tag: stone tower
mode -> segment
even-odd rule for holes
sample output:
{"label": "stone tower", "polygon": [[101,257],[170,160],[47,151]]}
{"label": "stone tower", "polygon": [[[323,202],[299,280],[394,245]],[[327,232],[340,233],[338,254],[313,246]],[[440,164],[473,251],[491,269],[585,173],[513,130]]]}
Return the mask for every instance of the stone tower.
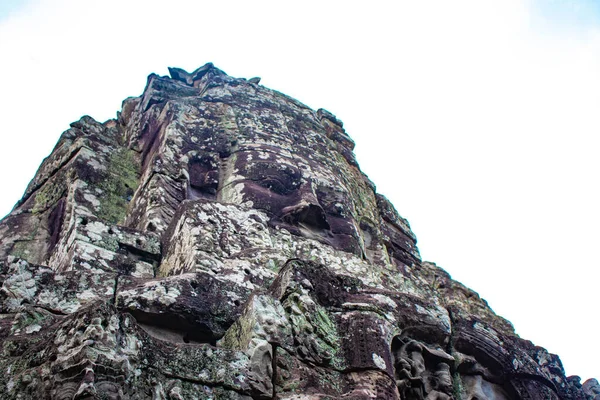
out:
{"label": "stone tower", "polygon": [[353,155],[354,144],[336,117],[322,108],[316,112],[288,96],[261,86],[258,79],[237,79],[208,64],[191,73],[172,67],[169,78],[150,75],[143,95],[125,100],[117,119],[99,123],[86,115],[64,132],[11,213],[0,222],[0,368],[0,398],[5,399],[532,399],[599,399],[600,388],[594,379],[581,385],[577,377],[566,378],[559,357],[516,336],[511,323],[496,315],[475,292],[455,281],[435,264],[422,261],[409,225],[361,171]]}

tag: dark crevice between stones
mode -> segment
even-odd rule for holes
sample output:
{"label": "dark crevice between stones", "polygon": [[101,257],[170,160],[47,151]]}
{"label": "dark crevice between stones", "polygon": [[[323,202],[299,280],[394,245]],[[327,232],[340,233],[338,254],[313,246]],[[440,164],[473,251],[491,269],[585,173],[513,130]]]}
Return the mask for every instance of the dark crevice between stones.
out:
{"label": "dark crevice between stones", "polygon": [[272,350],[272,400],[277,400],[277,392],[276,388],[277,374],[277,356],[278,344],[274,342],[271,342]]}
{"label": "dark crevice between stones", "polygon": [[113,290],[113,295],[111,300],[111,304],[116,307],[118,291],[118,286],[119,278],[121,275],[122,274],[118,274],[115,276],[115,280]]}
{"label": "dark crevice between stones", "polygon": [[[164,133],[165,127],[155,120],[146,120],[140,136],[143,145],[140,162],[141,169],[145,170],[149,167],[149,162],[156,153],[161,143],[161,137]],[[165,103],[163,102],[159,102],[151,98],[147,105],[147,109],[154,104]],[[156,103],[151,104],[154,100]]]}
{"label": "dark crevice between stones", "polygon": [[143,330],[151,336],[164,341],[176,343],[184,343],[207,344],[212,346],[216,346],[216,341],[221,338],[211,330],[206,324],[200,323],[190,323],[181,316],[174,313],[150,313],[139,310],[127,310],[132,315]]}
{"label": "dark crevice between stones", "polygon": [[134,262],[140,261],[145,262],[152,265],[156,269],[160,263],[162,258],[160,254],[156,254],[148,252],[131,245],[124,243],[118,243],[118,253],[126,255],[128,259]]}
{"label": "dark crevice between stones", "polygon": [[56,204],[54,208],[51,212],[48,219],[48,226],[50,237],[50,242],[48,248],[47,254],[47,258],[49,258],[52,252],[59,241],[59,237],[61,232],[64,219],[64,213],[66,205],[66,197],[61,197]]}
{"label": "dark crevice between stones", "polygon": [[453,354],[454,348],[455,335],[454,324],[453,311],[449,308],[445,309],[447,310],[449,316],[450,322],[450,335],[446,348],[446,352],[449,354]]}
{"label": "dark crevice between stones", "polygon": [[451,355],[455,358],[454,364],[452,366],[452,374],[453,394],[454,398],[459,399],[463,397],[461,397],[462,391],[462,381],[458,369],[457,360],[455,355],[454,357],[454,346],[456,339],[455,325],[455,321],[452,310],[450,308],[446,308],[449,316],[450,322],[450,336],[446,348],[446,352]]}
{"label": "dark crevice between stones", "polygon": [[53,309],[45,306],[39,305],[35,304],[37,305],[34,305],[35,308],[39,308],[49,312],[50,313],[56,316],[65,316],[69,315],[68,313],[64,313],[64,312]]}

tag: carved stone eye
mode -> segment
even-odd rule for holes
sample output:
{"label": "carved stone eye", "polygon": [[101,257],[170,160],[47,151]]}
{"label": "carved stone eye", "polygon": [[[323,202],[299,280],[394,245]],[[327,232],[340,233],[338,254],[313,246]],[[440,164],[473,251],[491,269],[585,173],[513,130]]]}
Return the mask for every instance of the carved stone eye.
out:
{"label": "carved stone eye", "polygon": [[283,165],[271,162],[257,162],[250,166],[249,174],[248,178],[252,180],[262,187],[266,188],[275,193],[281,195],[288,195],[298,190],[301,182],[301,174],[299,170],[288,165]]}
{"label": "carved stone eye", "polygon": [[270,190],[275,193],[282,195],[286,195],[291,193],[294,189],[286,182],[272,176],[270,176],[263,179],[256,181],[260,186]]}

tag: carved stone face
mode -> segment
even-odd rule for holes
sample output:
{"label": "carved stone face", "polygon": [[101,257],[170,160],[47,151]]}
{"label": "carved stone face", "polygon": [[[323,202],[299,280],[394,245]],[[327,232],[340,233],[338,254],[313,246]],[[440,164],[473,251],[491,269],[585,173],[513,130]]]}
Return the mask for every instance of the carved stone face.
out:
{"label": "carved stone face", "polygon": [[[232,78],[208,64],[191,74],[172,69],[173,79],[152,76],[143,97],[126,101],[117,128],[85,119],[63,138],[53,156],[42,167],[25,202],[0,229],[0,251],[12,251],[12,262],[0,260],[0,340],[9,333],[0,366],[18,379],[10,383],[16,392],[32,394],[26,398],[111,398],[199,398],[280,399],[317,398],[435,400],[532,398],[521,394],[542,393],[549,399],[563,379],[546,382],[545,371],[558,370],[559,363],[546,353],[514,338],[511,324],[497,317],[478,295],[452,280],[440,267],[421,261],[410,226],[359,170],[341,122],[325,110],[314,111],[285,96],[245,80]],[[537,378],[509,381],[516,373]],[[45,262],[45,253],[53,253],[46,266],[25,261]],[[8,385],[0,378],[0,398]],[[584,389],[597,394],[597,382]],[[129,147],[123,150],[123,135]]]}
{"label": "carved stone face", "polygon": [[460,382],[462,390],[466,399],[473,400],[508,400],[515,397],[510,395],[507,392],[506,380],[501,378],[498,374],[491,372],[494,370],[491,365],[482,363],[473,357],[458,353],[457,371],[460,377]]}
{"label": "carved stone face", "polygon": [[[303,155],[309,152],[306,148],[292,155],[286,148],[271,146],[255,150],[249,149],[236,151],[228,160],[218,198],[220,201],[243,205],[268,212],[272,225],[282,227],[296,234],[329,244],[338,249],[360,254],[358,225],[354,218],[355,212],[353,193],[341,182],[335,183],[336,176],[350,174],[343,169],[348,167],[347,163],[334,163],[314,169],[312,165],[314,161]],[[252,145],[243,136],[238,138],[238,144],[241,148]],[[297,147],[305,147],[299,143]]]}
{"label": "carved stone face", "polygon": [[440,391],[449,392],[452,388],[453,384],[452,383],[452,378],[450,370],[450,366],[447,363],[441,362],[437,365],[433,376],[434,376],[436,382],[435,389]]}
{"label": "carved stone face", "polygon": [[422,353],[419,351],[412,351],[409,356],[411,361],[412,361],[412,371],[414,376],[422,376],[423,374],[426,370],[425,366],[425,362]]}
{"label": "carved stone face", "polygon": [[480,375],[468,375],[462,377],[462,381],[467,400],[508,400],[509,398],[504,390],[498,385],[487,381]]}
{"label": "carved stone face", "polygon": [[402,398],[435,399],[449,399],[452,393],[452,380],[449,363],[453,362],[453,357],[443,351],[430,348],[426,345],[415,340],[397,339],[393,341],[392,350],[394,357],[395,371],[397,386]]}

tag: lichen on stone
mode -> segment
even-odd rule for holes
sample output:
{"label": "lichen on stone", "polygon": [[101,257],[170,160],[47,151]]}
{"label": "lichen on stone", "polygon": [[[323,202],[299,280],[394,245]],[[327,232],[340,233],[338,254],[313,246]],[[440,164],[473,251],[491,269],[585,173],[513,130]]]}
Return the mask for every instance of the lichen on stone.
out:
{"label": "lichen on stone", "polygon": [[100,203],[98,213],[99,217],[111,223],[118,223],[123,222],[127,214],[128,206],[138,186],[139,172],[139,165],[134,151],[127,149],[120,149],[110,155],[104,179],[100,183],[99,187],[103,191],[99,198]]}
{"label": "lichen on stone", "polygon": [[65,131],[13,210],[0,224],[0,343],[0,399],[397,399],[595,399],[600,391],[597,381],[566,377],[559,358],[517,336],[510,322],[494,313],[485,300],[434,264],[421,260],[414,233],[407,222],[359,168],[353,153],[354,144],[338,118],[324,109],[313,110],[290,97],[260,85],[258,77],[249,80],[231,77],[209,63],[190,73],[171,67],[169,78],[151,74],[142,96],[126,99],[117,119],[101,123],[86,115]]}

